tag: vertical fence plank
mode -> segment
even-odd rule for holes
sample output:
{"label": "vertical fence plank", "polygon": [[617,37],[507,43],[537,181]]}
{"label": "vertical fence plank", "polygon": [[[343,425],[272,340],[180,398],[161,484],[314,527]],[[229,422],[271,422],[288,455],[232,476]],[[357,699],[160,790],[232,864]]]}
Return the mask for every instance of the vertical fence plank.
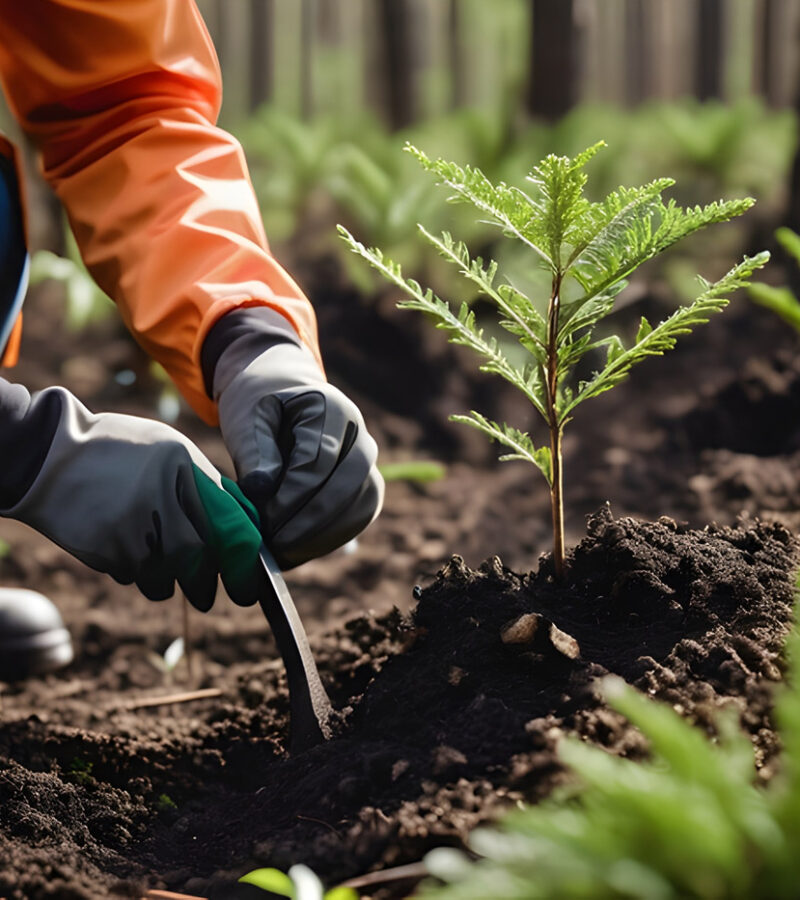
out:
{"label": "vertical fence plank", "polygon": [[722,62],[724,23],[725,19],[722,0],[697,0],[697,16],[695,26],[695,94],[701,101],[722,97]]}
{"label": "vertical fence plank", "polygon": [[625,26],[625,6],[623,0],[592,0],[589,5],[588,63],[585,80],[583,86],[583,97],[594,102],[624,102],[625,92],[625,76],[624,67],[620,62],[624,60]]}
{"label": "vertical fence plank", "polygon": [[691,40],[691,32],[687,27],[692,6],[687,7],[681,0],[657,0],[650,5],[652,42],[651,64],[653,68],[651,84],[652,88],[651,96],[661,99],[674,99],[687,93],[690,83],[686,75],[686,59],[690,56]]}
{"label": "vertical fence plank", "polygon": [[300,27],[301,11],[299,2],[280,0],[275,4],[274,15],[274,24],[273,47],[275,72],[273,94],[275,105],[284,111],[299,115],[301,111],[299,65]]}
{"label": "vertical fence plank", "polygon": [[625,81],[626,99],[629,104],[636,105],[648,98],[651,93],[651,62],[653,50],[651,43],[651,32],[648,11],[645,7],[643,0],[625,0],[625,48],[626,76]]}
{"label": "vertical fence plank", "polygon": [[450,89],[449,108],[455,109],[466,105],[467,98],[466,85],[466,64],[468,57],[465,51],[465,36],[463,32],[463,0],[449,0],[448,5],[447,34],[447,55],[450,74]]}
{"label": "vertical fence plank", "polygon": [[527,109],[531,115],[552,121],[564,115],[573,105],[576,99],[575,80],[577,65],[577,54],[572,0],[531,0],[531,34],[530,38],[531,54],[526,99]]}
{"label": "vertical fence plank", "polygon": [[776,107],[787,107],[793,104],[798,88],[798,47],[800,43],[800,5],[794,0],[766,0],[762,28],[762,64],[763,92],[770,104]]}
{"label": "vertical fence plank", "polygon": [[753,89],[755,55],[754,50],[758,32],[755,15],[756,9],[754,0],[737,0],[737,2],[729,4],[727,8],[728,14],[725,31],[725,48],[723,53],[724,95],[726,100],[734,101],[748,95]]}
{"label": "vertical fence plank", "polygon": [[273,48],[274,36],[274,0],[250,0],[250,62],[248,106],[251,111],[272,99],[274,72]]}
{"label": "vertical fence plank", "polygon": [[299,80],[300,114],[303,119],[308,120],[314,115],[314,62],[316,35],[316,0],[300,0],[300,27],[298,60],[299,64]]}

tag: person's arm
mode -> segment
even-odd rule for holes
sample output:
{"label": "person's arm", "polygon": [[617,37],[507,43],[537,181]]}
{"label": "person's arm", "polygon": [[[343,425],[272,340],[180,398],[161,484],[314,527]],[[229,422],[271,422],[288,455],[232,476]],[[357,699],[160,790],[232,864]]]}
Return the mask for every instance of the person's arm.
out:
{"label": "person's arm", "polygon": [[96,280],[117,302],[132,333],[153,358],[161,362],[195,410],[209,423],[219,422],[242,489],[258,509],[262,533],[285,568],[335,549],[360,532],[379,513],[384,485],[376,466],[377,449],[355,404],[327,382],[321,367],[313,311],[297,286],[270,255],[241,148],[232,136],[214,126],[220,100],[220,78],[214,51],[193,0],[0,0],[0,75],[16,117],[41,150],[44,173],[67,209],[83,258]]}
{"label": "person's arm", "polygon": [[126,323],[144,349],[165,368],[196,412],[209,423],[217,422],[217,409],[204,386],[199,359],[210,328],[229,310],[250,306],[270,307],[290,322],[293,330],[320,363],[313,309],[298,287],[270,253],[241,148],[231,135],[215,127],[221,96],[220,74],[215,52],[193,0],[0,0],[0,77],[13,113],[41,151],[43,173],[65,206],[85,263],[100,286],[117,302]]}
{"label": "person's arm", "polygon": [[110,413],[93,414],[64,388],[50,388],[31,396],[25,388],[0,378],[0,515],[26,523],[88,565],[126,584],[134,582],[149,599],[162,600],[172,595],[177,580],[191,603],[204,612],[213,605],[219,573],[232,600],[245,606],[256,602],[261,584],[258,555],[261,539],[256,515],[235,484],[222,477],[196,446],[168,425],[147,419]]}

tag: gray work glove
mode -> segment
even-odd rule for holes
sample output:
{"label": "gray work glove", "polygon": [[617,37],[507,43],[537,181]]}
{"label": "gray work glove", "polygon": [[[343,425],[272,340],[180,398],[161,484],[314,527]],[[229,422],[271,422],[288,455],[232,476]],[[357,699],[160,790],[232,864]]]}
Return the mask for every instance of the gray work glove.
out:
{"label": "gray work glove", "polygon": [[[147,419],[115,414],[94,415],[63,388],[51,388],[30,398],[26,390],[0,380],[0,427],[7,429],[0,447],[12,447],[15,428],[18,433],[17,450],[26,450],[32,462],[21,469],[14,486],[3,488],[4,503],[14,499],[0,514],[30,525],[86,564],[126,584],[133,582],[152,601],[171,597],[176,580],[192,604],[205,612],[213,605],[219,573],[232,600],[246,606],[258,598],[258,552],[261,540],[256,515],[234,483],[222,478],[202,452],[172,427]],[[45,446],[30,446],[43,440]]]}
{"label": "gray work glove", "polygon": [[[225,345],[213,368],[213,393],[218,405],[221,433],[235,466],[239,485],[258,510],[263,536],[281,567],[287,569],[338,548],[363,530],[380,512],[385,484],[376,467],[377,446],[367,430],[359,409],[340,391],[328,383],[310,351],[299,343],[286,326],[284,334],[264,334],[245,330]],[[282,318],[268,310],[241,313],[237,320],[244,323],[271,316],[276,320]],[[234,322],[237,314],[228,314]]]}

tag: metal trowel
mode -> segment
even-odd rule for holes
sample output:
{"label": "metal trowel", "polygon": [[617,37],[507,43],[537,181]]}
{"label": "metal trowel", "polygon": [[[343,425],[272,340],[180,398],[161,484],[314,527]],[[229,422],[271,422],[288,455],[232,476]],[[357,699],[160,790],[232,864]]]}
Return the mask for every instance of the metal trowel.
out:
{"label": "metal trowel", "polygon": [[289,747],[291,753],[302,752],[332,737],[333,708],[322,684],[311,652],[306,633],[280,569],[267,547],[262,543],[259,555],[266,577],[266,587],[258,601],[270,625],[286,669],[290,702],[290,726]]}

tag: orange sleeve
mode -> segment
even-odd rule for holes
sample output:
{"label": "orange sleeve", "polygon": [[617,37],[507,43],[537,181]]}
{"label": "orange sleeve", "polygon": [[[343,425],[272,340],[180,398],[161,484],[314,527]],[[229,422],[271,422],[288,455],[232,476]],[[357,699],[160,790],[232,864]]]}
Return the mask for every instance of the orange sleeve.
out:
{"label": "orange sleeve", "polygon": [[220,72],[213,46],[193,0],[0,0],[0,75],[11,109],[41,152],[43,173],[65,206],[85,262],[100,286],[117,302],[126,323],[142,347],[165,368],[198,414],[209,423],[216,423],[215,406],[205,393],[199,363],[203,339],[220,316],[236,306],[266,305],[283,314],[319,359],[315,317],[309,302],[270,252],[240,145],[231,135],[215,126],[221,100]]}

